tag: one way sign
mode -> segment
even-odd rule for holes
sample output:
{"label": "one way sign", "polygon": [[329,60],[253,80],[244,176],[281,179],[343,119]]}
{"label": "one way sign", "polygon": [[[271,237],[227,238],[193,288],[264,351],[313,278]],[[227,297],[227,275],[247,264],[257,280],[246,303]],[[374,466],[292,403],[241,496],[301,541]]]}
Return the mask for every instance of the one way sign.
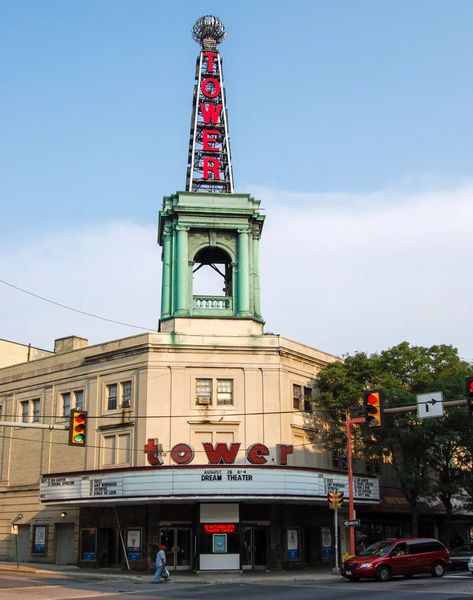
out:
{"label": "one way sign", "polygon": [[359,519],[353,519],[349,520],[344,520],[343,523],[345,527],[359,527],[361,524],[361,520]]}
{"label": "one way sign", "polygon": [[417,395],[417,399],[418,417],[422,419],[432,417],[440,417],[444,415],[443,398],[443,391]]}

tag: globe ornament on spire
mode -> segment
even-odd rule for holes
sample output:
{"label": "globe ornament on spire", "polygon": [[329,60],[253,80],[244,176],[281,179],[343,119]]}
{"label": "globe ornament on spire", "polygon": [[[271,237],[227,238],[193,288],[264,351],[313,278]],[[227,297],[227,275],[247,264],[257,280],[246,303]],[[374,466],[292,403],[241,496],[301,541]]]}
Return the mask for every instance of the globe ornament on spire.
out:
{"label": "globe ornament on spire", "polygon": [[226,31],[222,22],[217,17],[210,15],[206,15],[197,20],[192,29],[192,35],[195,41],[201,45],[204,50],[211,50],[215,49],[217,44],[221,43],[225,37]]}
{"label": "globe ornament on spire", "polygon": [[230,193],[234,191],[227,118],[226,101],[223,83],[222,61],[216,46],[225,38],[225,26],[216,16],[206,15],[197,20],[192,29],[192,36],[201,46],[201,52],[197,58],[196,71],[196,83],[194,87],[193,108],[191,123],[186,182],[186,191],[195,192]]}

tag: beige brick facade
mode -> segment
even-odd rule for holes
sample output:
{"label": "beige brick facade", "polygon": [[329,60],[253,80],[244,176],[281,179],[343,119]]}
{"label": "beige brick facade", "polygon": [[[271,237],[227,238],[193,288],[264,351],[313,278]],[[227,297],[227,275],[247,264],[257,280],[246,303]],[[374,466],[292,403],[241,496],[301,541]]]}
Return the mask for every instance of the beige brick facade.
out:
{"label": "beige brick facade", "polygon": [[[76,557],[79,523],[78,507],[46,506],[39,501],[39,481],[42,474],[83,472],[101,469],[148,466],[144,447],[148,439],[156,439],[163,447],[165,464],[172,464],[169,450],[181,441],[191,444],[195,450],[194,464],[205,464],[202,442],[241,442],[239,460],[244,461],[245,450],[258,441],[273,451],[278,444],[294,444],[294,452],[288,459],[288,465],[331,468],[331,457],[316,445],[308,444],[313,427],[303,412],[293,409],[293,385],[309,388],[313,385],[316,373],[335,357],[276,335],[268,335],[244,321],[238,329],[233,320],[231,335],[224,335],[221,320],[201,320],[197,331],[176,327],[174,331],[139,335],[89,347],[75,337],[56,345],[56,353],[36,360],[6,367],[0,370],[0,401],[5,420],[18,422],[35,420],[44,425],[66,425],[69,421],[63,410],[74,405],[74,398],[79,397],[88,414],[87,447],[69,447],[67,431],[4,426],[0,445],[0,559],[12,558],[14,550],[11,522],[18,514],[24,515],[18,522],[25,541],[27,527],[29,548],[20,550],[28,555],[35,524],[47,525],[47,555],[38,557],[30,556],[26,559],[56,562],[55,529],[66,522],[74,524],[74,540]],[[203,381],[212,387],[210,404],[197,404],[197,388]],[[230,391],[225,397],[228,404],[216,404],[220,386]],[[39,399],[40,413],[35,417],[33,403]],[[25,402],[30,412],[26,415]]]}

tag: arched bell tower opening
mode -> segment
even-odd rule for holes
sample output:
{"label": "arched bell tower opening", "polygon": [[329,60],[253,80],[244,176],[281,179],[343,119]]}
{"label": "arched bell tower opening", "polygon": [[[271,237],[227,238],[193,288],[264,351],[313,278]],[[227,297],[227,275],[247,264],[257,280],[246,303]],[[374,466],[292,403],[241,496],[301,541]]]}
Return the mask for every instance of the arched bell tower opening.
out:
{"label": "arched bell tower opening", "polygon": [[226,298],[232,298],[233,282],[233,264],[231,256],[224,250],[218,247],[211,247],[207,246],[199,250],[194,257],[193,272],[192,294],[194,298],[200,296],[211,299],[214,297],[220,298],[222,295]]}

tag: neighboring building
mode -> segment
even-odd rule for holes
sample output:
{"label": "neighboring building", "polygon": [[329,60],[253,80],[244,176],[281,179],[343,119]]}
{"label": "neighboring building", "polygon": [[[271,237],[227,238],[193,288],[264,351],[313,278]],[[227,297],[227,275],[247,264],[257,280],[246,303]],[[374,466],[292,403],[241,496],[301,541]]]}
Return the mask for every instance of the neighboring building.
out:
{"label": "neighboring building", "polygon": [[[0,421],[16,421],[19,427],[4,427],[0,442],[0,559],[13,559],[18,548],[19,560],[94,566],[120,566],[127,562],[135,568],[150,568],[160,543],[168,547],[168,565],[173,569],[262,569],[330,563],[333,552],[333,512],[327,508],[327,492],[335,489],[347,492],[346,467],[342,457],[323,450],[318,429],[328,425],[319,413],[313,419],[315,375],[326,365],[339,358],[280,336],[264,333],[260,303],[259,244],[264,221],[258,201],[249,195],[234,193],[220,57],[215,46],[224,34],[220,21],[207,17],[197,23],[193,32],[204,48],[199,55],[186,191],[164,198],[159,224],[159,242],[163,249],[161,320],[158,332],[143,334],[89,347],[85,339],[73,337],[56,340],[54,353],[0,369]],[[409,514],[393,510],[386,498],[397,498],[397,492],[385,492],[381,504],[378,477],[381,465],[356,463],[355,506],[375,534],[406,534]],[[66,428],[72,408],[88,411],[86,447],[69,446]],[[202,294],[197,288],[205,271],[217,274],[223,292]],[[341,548],[346,549],[345,529],[341,527]],[[370,516],[376,507],[383,508],[373,520]]]}
{"label": "neighboring building", "polygon": [[33,347],[30,345],[21,344],[6,340],[0,338],[0,368],[12,365],[31,361],[51,355],[52,352]]}

